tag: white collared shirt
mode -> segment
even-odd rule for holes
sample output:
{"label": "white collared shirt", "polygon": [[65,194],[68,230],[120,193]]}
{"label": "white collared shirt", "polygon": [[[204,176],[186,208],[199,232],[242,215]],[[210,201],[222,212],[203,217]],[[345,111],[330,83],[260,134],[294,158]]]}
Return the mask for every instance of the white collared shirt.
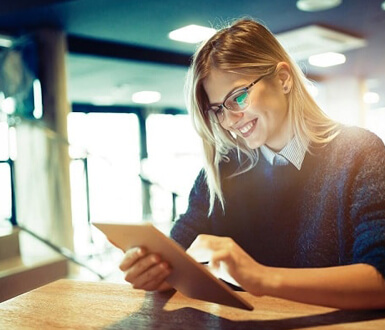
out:
{"label": "white collared shirt", "polygon": [[306,148],[300,143],[295,136],[282,150],[277,153],[272,150],[265,145],[263,145],[259,148],[262,154],[269,163],[273,166],[282,166],[287,165],[291,163],[300,171],[306,152]]}

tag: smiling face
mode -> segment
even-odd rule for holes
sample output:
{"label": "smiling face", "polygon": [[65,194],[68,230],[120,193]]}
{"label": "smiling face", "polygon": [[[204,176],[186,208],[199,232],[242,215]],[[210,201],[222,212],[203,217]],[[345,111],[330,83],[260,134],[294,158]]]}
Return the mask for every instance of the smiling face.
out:
{"label": "smiling face", "polygon": [[[225,129],[244,139],[249,148],[255,149],[265,144],[270,148],[277,151],[281,150],[292,138],[292,133],[288,117],[288,107],[287,94],[290,90],[291,86],[291,80],[290,71],[285,63],[279,63],[277,67],[277,75],[263,78],[250,89],[248,97],[249,104],[244,111],[235,113],[225,110],[224,120],[220,125]],[[246,87],[258,77],[253,77],[227,72],[217,69],[212,69],[203,84],[205,90],[211,105],[220,105],[225,100],[226,96],[239,89]]]}

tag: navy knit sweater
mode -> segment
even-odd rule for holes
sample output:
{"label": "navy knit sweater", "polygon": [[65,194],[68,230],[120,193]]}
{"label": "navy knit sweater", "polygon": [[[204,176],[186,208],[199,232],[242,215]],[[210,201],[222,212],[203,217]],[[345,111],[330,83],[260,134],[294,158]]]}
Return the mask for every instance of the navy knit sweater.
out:
{"label": "navy knit sweater", "polygon": [[221,164],[222,187],[225,199],[225,212],[216,204],[213,212],[208,218],[209,196],[203,172],[200,173],[190,194],[188,211],[176,222],[171,232],[171,237],[187,249],[197,235],[202,233],[231,237],[258,262],[270,266],[299,268],[332,266],[365,263],[372,265],[385,277],[385,148],[383,143],[377,136],[363,129],[342,127],[340,133],[331,143],[313,150],[312,154],[306,153],[300,172],[291,164],[284,166],[272,166],[261,156],[256,166],[251,170],[243,174],[229,178],[239,166],[238,160],[230,154],[230,161]]}

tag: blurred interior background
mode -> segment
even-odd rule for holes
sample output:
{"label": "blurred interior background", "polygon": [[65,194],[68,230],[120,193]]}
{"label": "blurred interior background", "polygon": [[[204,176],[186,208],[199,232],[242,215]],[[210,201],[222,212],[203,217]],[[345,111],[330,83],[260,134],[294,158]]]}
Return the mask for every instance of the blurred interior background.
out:
{"label": "blurred interior background", "polygon": [[219,28],[237,18],[251,17],[267,25],[302,68],[311,82],[311,92],[327,114],[343,123],[367,128],[385,140],[385,2],[381,0],[243,0],[231,1],[201,0],[189,1],[167,0],[15,0],[0,2],[0,301],[60,277],[73,277],[91,280],[122,281],[123,275],[116,269],[122,254],[110,245],[103,235],[91,226],[92,221],[122,223],[151,222],[167,234],[172,222],[185,210],[189,191],[202,164],[199,139],[194,132],[184,103],[183,86],[190,59],[199,42],[207,38]]}

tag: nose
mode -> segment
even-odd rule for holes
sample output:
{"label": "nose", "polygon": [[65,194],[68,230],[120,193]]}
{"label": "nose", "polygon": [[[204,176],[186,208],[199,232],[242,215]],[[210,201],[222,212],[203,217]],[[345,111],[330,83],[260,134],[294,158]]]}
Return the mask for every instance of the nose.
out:
{"label": "nose", "polygon": [[225,111],[225,117],[222,123],[223,126],[226,127],[230,127],[237,123],[244,115],[244,113],[243,112],[239,112]]}

